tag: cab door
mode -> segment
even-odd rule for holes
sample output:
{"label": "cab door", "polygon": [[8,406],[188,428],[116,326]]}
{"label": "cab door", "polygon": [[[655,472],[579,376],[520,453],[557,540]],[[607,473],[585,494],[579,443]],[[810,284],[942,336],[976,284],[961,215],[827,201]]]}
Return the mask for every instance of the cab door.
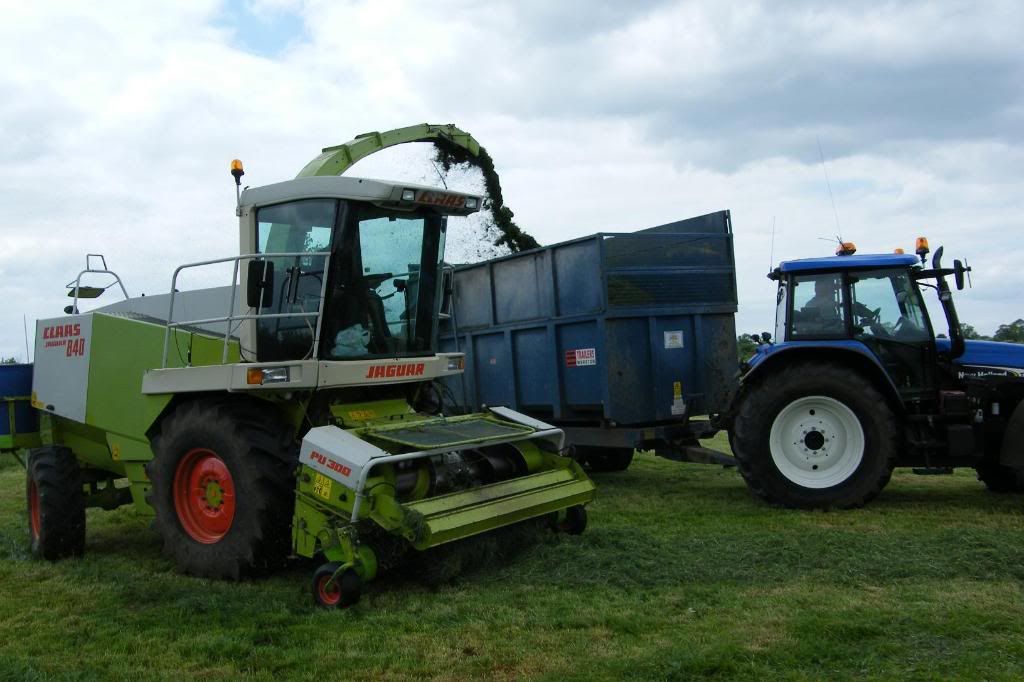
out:
{"label": "cab door", "polygon": [[856,271],[847,274],[853,338],[863,343],[872,350],[889,375],[904,400],[929,399],[934,397],[937,385],[934,336],[919,292],[907,270],[890,270]]}

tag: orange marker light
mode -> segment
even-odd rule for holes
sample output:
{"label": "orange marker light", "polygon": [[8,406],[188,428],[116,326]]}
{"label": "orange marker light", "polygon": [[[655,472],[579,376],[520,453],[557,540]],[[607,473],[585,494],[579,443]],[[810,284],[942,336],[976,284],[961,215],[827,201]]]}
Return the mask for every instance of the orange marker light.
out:
{"label": "orange marker light", "polygon": [[894,254],[903,255],[905,252],[903,248],[897,248],[894,250]]}
{"label": "orange marker light", "polygon": [[853,242],[841,242],[837,247],[835,252],[837,256],[849,256],[855,254],[857,249]]}
{"label": "orange marker light", "polygon": [[238,159],[231,160],[231,174],[234,178],[236,182],[236,186],[240,186],[240,182],[241,178],[244,174],[244,170],[242,162]]}
{"label": "orange marker light", "polygon": [[248,368],[246,378],[248,385],[263,385],[264,374],[262,369],[258,368]]}

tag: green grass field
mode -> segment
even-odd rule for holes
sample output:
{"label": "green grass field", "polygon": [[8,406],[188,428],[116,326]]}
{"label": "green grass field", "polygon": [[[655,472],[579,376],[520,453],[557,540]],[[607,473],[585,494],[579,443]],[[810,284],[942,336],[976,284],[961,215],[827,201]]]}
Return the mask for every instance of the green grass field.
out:
{"label": "green grass field", "polygon": [[128,510],[90,512],[86,558],[51,565],[27,558],[22,469],[11,463],[0,470],[0,679],[307,679],[311,680],[360,679],[683,679],[699,676],[767,679],[917,678],[1020,679],[1024,674],[1024,498],[991,496],[968,471],[945,477],[920,477],[900,471],[879,500],[863,511],[810,513],[772,509],[751,498],[737,472],[716,467],[678,464],[644,455],[625,473],[598,475],[599,497],[590,508],[590,527],[584,536],[541,535],[509,564],[483,567],[441,587],[428,587],[405,575],[374,582],[359,605],[348,611],[314,611],[307,591],[311,565],[299,565],[270,579],[234,584],[177,576],[145,521]]}

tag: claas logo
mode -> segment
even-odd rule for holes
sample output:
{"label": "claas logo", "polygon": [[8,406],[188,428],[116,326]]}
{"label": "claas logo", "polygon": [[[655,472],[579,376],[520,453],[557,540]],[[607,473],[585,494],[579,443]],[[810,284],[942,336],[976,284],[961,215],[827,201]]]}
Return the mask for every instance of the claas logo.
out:
{"label": "claas logo", "polygon": [[421,191],[416,200],[419,203],[440,206],[448,208],[460,208],[464,207],[466,199],[464,196],[430,191]]}

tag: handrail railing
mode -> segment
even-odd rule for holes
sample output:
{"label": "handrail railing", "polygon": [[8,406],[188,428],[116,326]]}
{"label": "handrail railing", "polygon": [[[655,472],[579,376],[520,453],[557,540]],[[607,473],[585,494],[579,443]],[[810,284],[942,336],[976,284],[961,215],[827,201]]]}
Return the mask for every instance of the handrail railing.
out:
{"label": "handrail railing", "polygon": [[[80,272],[74,281],[67,284],[66,288],[74,290],[74,300],[71,308],[72,314],[78,314],[78,305],[80,289],[80,282],[83,275],[88,274],[108,274],[114,276],[114,281],[104,287],[104,291],[112,286],[116,282],[120,288],[126,300],[130,297],[120,277],[114,272],[108,269],[105,258],[102,254],[87,254],[87,261],[86,268]],[[100,258],[102,268],[97,269],[91,266],[91,258]]]}
{"label": "handrail railing", "polygon": [[[224,322],[225,326],[221,364],[227,364],[231,331],[233,322],[255,319],[270,319],[304,317],[317,317],[313,343],[313,357],[318,357],[319,339],[322,323],[323,303],[326,293],[327,276],[330,260],[330,252],[291,252],[247,254],[184,264],[175,269],[172,278],[169,308],[165,333],[161,367],[166,369],[171,330],[186,326],[191,326]],[[324,274],[316,312],[297,312],[264,314],[258,313],[235,314],[236,291],[238,287],[239,263],[244,260],[260,259],[313,257],[324,256]],[[231,296],[227,316],[173,322],[175,296],[177,292],[177,280],[181,271],[193,268],[224,263],[234,263],[231,284]]]}

